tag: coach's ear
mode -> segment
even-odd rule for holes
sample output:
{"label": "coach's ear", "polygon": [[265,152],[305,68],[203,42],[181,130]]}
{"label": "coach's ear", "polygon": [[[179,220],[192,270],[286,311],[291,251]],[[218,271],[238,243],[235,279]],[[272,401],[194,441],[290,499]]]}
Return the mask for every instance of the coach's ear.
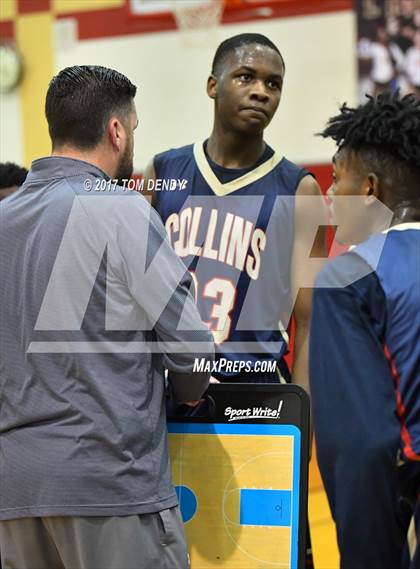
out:
{"label": "coach's ear", "polygon": [[207,93],[210,98],[215,99],[216,99],[217,95],[217,79],[215,75],[211,74],[208,79],[207,82]]}
{"label": "coach's ear", "polygon": [[125,130],[123,125],[117,116],[112,116],[108,121],[107,128],[107,132],[110,141],[113,147],[119,151],[120,151],[123,143],[123,139],[125,135]]}

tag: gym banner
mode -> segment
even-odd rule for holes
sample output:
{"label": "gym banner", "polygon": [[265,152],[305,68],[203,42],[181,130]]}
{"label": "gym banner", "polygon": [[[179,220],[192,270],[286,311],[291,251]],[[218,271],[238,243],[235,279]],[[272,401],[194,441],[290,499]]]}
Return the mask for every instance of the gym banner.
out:
{"label": "gym banner", "polygon": [[384,91],[400,89],[402,94],[414,93],[420,97],[420,0],[354,0],[357,14],[358,88],[359,102],[366,102],[366,94],[375,96]]}

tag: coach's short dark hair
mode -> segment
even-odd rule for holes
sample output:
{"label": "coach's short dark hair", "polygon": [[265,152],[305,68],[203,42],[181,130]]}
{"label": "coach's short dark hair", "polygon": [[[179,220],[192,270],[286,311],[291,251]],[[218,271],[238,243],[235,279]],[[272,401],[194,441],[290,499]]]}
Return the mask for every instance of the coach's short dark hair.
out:
{"label": "coach's short dark hair", "polygon": [[128,114],[132,100],[135,96],[137,88],[129,80],[126,76],[112,69],[99,66],[74,66],[66,68],[53,78],[49,86],[46,98],[45,111],[49,127],[50,136],[54,147],[67,143],[83,149],[93,148],[97,145],[104,134],[107,122],[113,113],[119,114],[124,117]]}
{"label": "coach's short dark hair", "polygon": [[14,186],[21,186],[24,182],[28,173],[28,170],[13,163],[9,162],[5,163],[0,163],[0,189],[8,188]]}
{"label": "coach's short dark hair", "polygon": [[224,40],[218,47],[215,54],[212,64],[212,74],[217,74],[221,66],[229,54],[237,48],[248,45],[255,44],[266,46],[272,49],[280,56],[284,71],[285,69],[285,64],[282,56],[276,45],[264,35],[256,33],[243,33]]}

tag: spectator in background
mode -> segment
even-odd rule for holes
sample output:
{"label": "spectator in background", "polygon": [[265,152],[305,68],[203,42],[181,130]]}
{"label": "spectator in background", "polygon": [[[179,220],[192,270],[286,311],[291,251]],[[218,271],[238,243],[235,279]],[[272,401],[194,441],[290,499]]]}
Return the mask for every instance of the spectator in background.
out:
{"label": "spectator in background", "polygon": [[397,17],[398,25],[398,33],[395,39],[396,42],[404,53],[413,45],[413,40],[416,29],[416,20],[417,18],[413,0],[400,0],[399,9],[400,7],[399,16]]}
{"label": "spectator in background", "polygon": [[400,55],[397,51],[395,44],[390,44],[388,34],[386,29],[383,25],[379,25],[376,31],[376,41],[372,42],[370,49],[370,56],[372,60],[372,66],[371,75],[374,85],[374,96],[392,88],[392,82],[396,74],[396,65]]}
{"label": "spectator in background", "polygon": [[416,95],[416,96],[420,98],[420,30],[417,30],[414,36],[414,45],[408,49],[405,58],[405,67],[406,75],[412,90]]}
{"label": "spectator in background", "polygon": [[9,162],[5,163],[0,163],[0,201],[15,192],[24,182],[26,178],[28,171],[24,168],[20,167],[14,163]]}
{"label": "spectator in background", "polygon": [[358,59],[359,81],[359,102],[366,103],[366,94],[376,95],[385,90],[394,90],[399,89],[403,95],[413,92],[417,93],[416,86],[419,82],[420,68],[416,55],[416,51],[411,50],[415,43],[415,34],[420,31],[420,10],[415,7],[420,5],[410,0],[403,0],[392,2],[374,2],[370,0],[360,0],[356,1],[358,29]]}
{"label": "spectator in background", "polygon": [[411,27],[415,27],[416,21],[416,14],[418,11],[413,0],[400,0],[399,4],[400,10],[400,14],[399,18],[401,27],[407,26]]}

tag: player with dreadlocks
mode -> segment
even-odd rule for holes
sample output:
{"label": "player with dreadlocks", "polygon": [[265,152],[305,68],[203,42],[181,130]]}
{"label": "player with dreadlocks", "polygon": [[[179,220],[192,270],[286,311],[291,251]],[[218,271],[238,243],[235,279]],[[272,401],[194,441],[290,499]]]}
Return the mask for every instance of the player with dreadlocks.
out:
{"label": "player with dreadlocks", "polygon": [[[420,568],[420,492],[420,135],[420,102],[412,95],[401,98],[398,94],[385,93],[357,108],[342,107],[340,114],[330,119],[322,135],[336,140],[338,151],[334,157],[333,205],[339,237],[347,243],[357,244],[351,251],[335,259],[320,272],[314,294],[310,347],[310,367],[311,389],[319,465],[337,529],[342,569]],[[377,213],[388,208],[391,229],[383,231]],[[358,196],[356,209],[353,199],[342,200],[342,196]]]}

